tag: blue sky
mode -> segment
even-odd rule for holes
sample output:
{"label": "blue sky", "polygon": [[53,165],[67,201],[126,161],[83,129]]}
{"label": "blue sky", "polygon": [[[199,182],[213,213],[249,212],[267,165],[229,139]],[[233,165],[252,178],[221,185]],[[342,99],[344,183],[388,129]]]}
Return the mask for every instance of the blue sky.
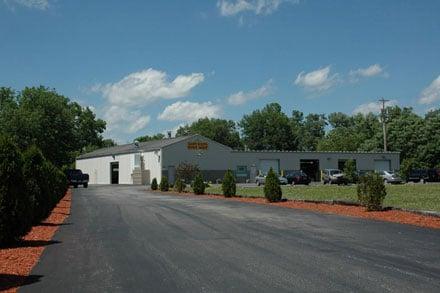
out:
{"label": "blue sky", "polygon": [[48,86],[86,106],[92,106],[100,117],[107,120],[109,128],[105,135],[121,142],[131,141],[135,136],[171,130],[180,125],[205,116],[239,120],[242,116],[271,102],[279,102],[288,115],[294,109],[306,112],[328,113],[339,111],[347,113],[377,111],[376,99],[382,96],[401,106],[412,106],[421,114],[440,105],[440,1],[427,1],[249,0],[193,0],[133,1],[0,0],[0,85],[20,89],[26,86]]}

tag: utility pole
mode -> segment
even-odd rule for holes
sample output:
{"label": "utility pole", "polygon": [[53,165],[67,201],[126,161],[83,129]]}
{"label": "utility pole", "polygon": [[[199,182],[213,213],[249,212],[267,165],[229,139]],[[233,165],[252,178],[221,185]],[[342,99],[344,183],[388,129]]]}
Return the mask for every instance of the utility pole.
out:
{"label": "utility pole", "polygon": [[383,130],[384,149],[384,152],[387,152],[387,146],[386,129],[386,114],[385,103],[390,101],[383,98],[382,98],[378,101],[382,103],[381,114]]}

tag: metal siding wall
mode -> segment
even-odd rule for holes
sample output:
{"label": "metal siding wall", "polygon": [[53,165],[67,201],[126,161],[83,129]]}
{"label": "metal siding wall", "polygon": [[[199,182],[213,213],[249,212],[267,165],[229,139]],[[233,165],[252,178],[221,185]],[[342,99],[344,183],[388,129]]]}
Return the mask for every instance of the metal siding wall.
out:
{"label": "metal siding wall", "polygon": [[[150,170],[150,183],[153,178],[157,179],[158,183],[160,182],[162,175],[162,171],[161,173],[162,167],[162,163],[161,163],[163,159],[162,156],[162,151],[158,150],[159,151],[144,152],[143,155],[144,160],[145,168],[146,169]],[[160,158],[160,163],[159,160],[159,156]]]}
{"label": "metal siding wall", "polygon": [[127,154],[125,155],[118,155],[114,158],[111,156],[94,158],[79,160],[76,161],[76,168],[81,169],[84,173],[88,173],[90,177],[90,184],[110,184],[110,162],[119,162],[119,184],[132,184],[132,180],[131,175],[133,170],[133,166],[134,154]]}

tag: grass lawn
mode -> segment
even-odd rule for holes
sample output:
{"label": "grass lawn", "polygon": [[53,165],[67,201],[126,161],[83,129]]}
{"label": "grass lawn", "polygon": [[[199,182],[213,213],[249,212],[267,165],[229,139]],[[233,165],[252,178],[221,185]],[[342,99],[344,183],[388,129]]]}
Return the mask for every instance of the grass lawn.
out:
{"label": "grass lawn", "polygon": [[[440,211],[440,184],[404,184],[400,185],[387,185],[387,195],[385,199],[384,206],[389,206],[413,209],[424,210]],[[331,200],[350,200],[357,201],[356,185],[348,186],[326,185],[311,185],[309,186],[283,186],[283,197],[289,199]],[[243,187],[237,186],[237,195],[246,196],[252,196],[263,197],[263,187]],[[221,194],[221,186],[214,185],[206,189],[206,193]]]}

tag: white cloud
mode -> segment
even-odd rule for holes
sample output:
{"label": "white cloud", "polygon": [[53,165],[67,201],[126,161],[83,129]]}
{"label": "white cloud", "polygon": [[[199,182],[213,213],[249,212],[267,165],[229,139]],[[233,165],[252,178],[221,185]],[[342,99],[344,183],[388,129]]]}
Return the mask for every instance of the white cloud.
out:
{"label": "white cloud", "polygon": [[216,118],[220,116],[221,111],[221,107],[210,102],[201,102],[203,103],[184,101],[185,102],[178,101],[166,107],[162,113],[158,117],[159,120],[174,121],[186,121],[188,122],[198,120],[198,119],[207,117],[210,118]]}
{"label": "white cloud", "polygon": [[271,79],[259,88],[253,91],[246,92],[240,91],[231,95],[230,96],[226,98],[229,104],[232,105],[241,105],[249,101],[261,98],[266,97],[272,93],[273,87],[273,82]]}
{"label": "white cloud", "polygon": [[420,96],[419,99],[419,103],[422,104],[431,104],[437,101],[440,101],[440,75],[435,79],[433,80],[431,84],[422,91]]}
{"label": "white cloud", "polygon": [[349,78],[350,76],[351,81],[358,81],[360,77],[361,78],[367,78],[377,76],[388,77],[389,75],[385,70],[380,64],[374,64],[366,68],[360,68],[355,70],[351,70],[349,73]]}
{"label": "white cloud", "polygon": [[121,141],[128,134],[132,134],[142,130],[150,123],[151,119],[150,115],[146,114],[146,106],[160,99],[173,99],[188,96],[192,89],[204,81],[204,74],[200,73],[193,73],[185,75],[179,75],[171,81],[165,72],[150,68],[142,71],[131,73],[120,80],[116,82],[103,85],[99,84],[93,86],[90,91],[101,93],[106,101],[103,107],[98,111],[107,122],[107,132]]}
{"label": "white cloud", "polygon": [[48,9],[50,6],[50,4],[48,0],[4,0],[4,1],[7,5],[18,4],[26,7],[31,8],[37,9],[44,10]]}
{"label": "white cloud", "polygon": [[187,75],[178,75],[173,81],[169,81],[167,73],[150,68],[142,71],[131,73],[119,81],[114,83],[110,83],[103,85],[97,84],[91,89],[97,92],[101,92],[106,99],[113,105],[136,106],[147,105],[159,99],[170,99],[184,97],[188,95],[192,89],[204,81],[204,73],[194,73]]}
{"label": "white cloud", "polygon": [[281,4],[286,3],[298,3],[298,0],[234,0],[236,1],[219,0],[217,3],[217,7],[218,7],[222,16],[233,16],[242,13],[247,12],[251,12],[257,15],[266,15],[270,14],[274,12],[278,9]]}
{"label": "white cloud", "polygon": [[339,82],[339,76],[337,73],[333,74],[330,73],[332,67],[329,66],[322,68],[307,73],[303,71],[303,72],[299,73],[294,83],[297,85],[302,87],[307,90],[317,92],[328,90]]}
{"label": "white cloud", "polygon": [[[373,102],[362,104],[358,106],[353,110],[353,114],[357,114],[360,113],[365,115],[369,113],[372,113],[377,114],[381,112],[382,105],[381,103],[377,101],[378,102]],[[398,104],[397,100],[391,100],[386,103],[386,106],[394,106]]]}
{"label": "white cloud", "polygon": [[113,105],[108,107],[104,111],[103,117],[107,124],[107,131],[113,134],[120,134],[127,133],[131,134],[143,129],[147,126],[151,119],[150,115],[143,115],[142,111],[124,108]]}

